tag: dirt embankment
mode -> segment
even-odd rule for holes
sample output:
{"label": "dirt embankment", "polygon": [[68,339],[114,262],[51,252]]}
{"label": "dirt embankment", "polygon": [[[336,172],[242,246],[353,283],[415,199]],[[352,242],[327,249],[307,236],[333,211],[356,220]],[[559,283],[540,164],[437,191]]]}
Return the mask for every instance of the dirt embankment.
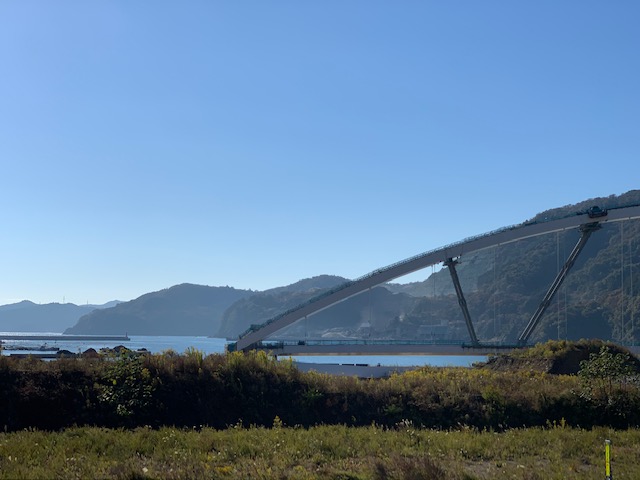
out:
{"label": "dirt embankment", "polygon": [[521,350],[506,354],[500,354],[492,357],[486,362],[477,366],[497,371],[516,371],[523,370],[541,372],[553,374],[578,374],[581,362],[589,359],[591,354],[597,354],[602,346],[606,345],[613,354],[629,354],[630,360],[636,370],[640,372],[640,360],[625,349],[614,344],[595,341],[586,341],[569,344],[565,344],[565,348],[556,349],[553,344],[549,344],[549,348],[536,346],[529,350]]}

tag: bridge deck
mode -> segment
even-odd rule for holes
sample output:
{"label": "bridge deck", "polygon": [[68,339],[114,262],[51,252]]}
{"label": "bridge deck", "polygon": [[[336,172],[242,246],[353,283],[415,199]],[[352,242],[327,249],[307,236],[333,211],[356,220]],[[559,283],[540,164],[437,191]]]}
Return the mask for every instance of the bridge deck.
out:
{"label": "bridge deck", "polygon": [[467,345],[462,342],[448,343],[418,342],[384,341],[364,341],[306,342],[276,342],[261,344],[259,348],[269,351],[276,355],[484,355],[509,352],[517,348],[523,348],[515,345],[489,345],[473,346]]}
{"label": "bridge deck", "polygon": [[[488,355],[506,353],[519,349],[529,348],[531,345],[498,344],[473,346],[462,342],[448,343],[386,341],[361,341],[324,341],[296,342],[267,342],[258,346],[258,348],[279,356],[314,355],[401,355],[452,355],[461,356]],[[640,345],[620,345],[635,355],[640,355]]]}

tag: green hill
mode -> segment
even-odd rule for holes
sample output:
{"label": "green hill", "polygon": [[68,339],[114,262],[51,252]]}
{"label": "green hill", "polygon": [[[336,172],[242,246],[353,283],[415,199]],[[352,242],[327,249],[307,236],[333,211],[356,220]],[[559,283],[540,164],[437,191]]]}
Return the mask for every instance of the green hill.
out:
{"label": "green hill", "polygon": [[226,308],[236,301],[251,294],[251,291],[234,289],[230,287],[215,287],[187,284],[181,284],[159,291],[146,294],[134,300],[122,303],[112,308],[94,311],[80,318],[77,324],[65,330],[65,334],[122,334],[127,333],[131,335],[211,335],[218,330],[222,314]]}
{"label": "green hill", "polygon": [[[278,337],[303,338],[366,338],[371,336],[393,338],[396,333],[393,326],[393,319],[413,308],[417,299],[403,293],[395,294],[382,287],[376,287],[365,293],[342,302],[305,320],[299,322],[278,333]],[[300,281],[291,285],[254,294],[235,303],[224,313],[220,332],[221,336],[233,338],[245,330],[252,324],[259,324],[288,309],[302,303],[334,286],[344,283],[346,279],[333,276],[323,275]]]}
{"label": "green hill", "polygon": [[[638,321],[640,274],[640,221],[634,220],[604,226],[592,236],[543,318],[531,340],[597,338],[627,341],[640,340]],[[579,238],[579,232],[574,230],[529,239],[464,256],[457,268],[478,336],[483,340],[500,341],[514,341],[532,316],[558,271]],[[444,268],[424,282],[389,286],[393,291],[410,293],[425,292],[415,309],[408,314],[405,321],[414,325],[422,324],[429,315],[447,321],[457,338],[468,338],[447,269]],[[536,215],[535,220],[558,218],[598,205],[604,208],[640,204],[640,189],[622,195],[590,199],[574,205],[549,210]]]}
{"label": "green hill", "polygon": [[77,305],[70,303],[61,303],[38,304],[26,300],[18,303],[0,306],[0,331],[11,332],[43,332],[60,333],[70,326],[75,324],[82,316],[96,309],[108,308],[118,303],[117,301],[111,302],[104,305]]}

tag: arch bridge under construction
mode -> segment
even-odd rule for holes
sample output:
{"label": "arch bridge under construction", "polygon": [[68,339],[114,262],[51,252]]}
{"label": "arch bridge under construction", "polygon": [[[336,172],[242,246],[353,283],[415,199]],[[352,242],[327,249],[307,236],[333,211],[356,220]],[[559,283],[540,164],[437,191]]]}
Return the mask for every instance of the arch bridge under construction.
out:
{"label": "arch bridge under construction", "polygon": [[[482,354],[527,346],[530,339],[549,305],[591,236],[605,224],[626,221],[640,218],[640,204],[604,210],[596,206],[563,218],[537,222],[527,222],[486,233],[426,252],[373,271],[361,277],[337,286],[258,325],[253,325],[239,336],[238,341],[227,346],[229,351],[243,351],[266,348],[280,354],[291,355],[304,353],[309,354],[344,354],[351,353],[392,354],[430,353],[435,354],[463,353]],[[467,329],[469,340],[462,342],[429,342],[356,340],[352,341],[332,341],[264,342],[268,337],[293,323],[311,316],[334,305],[389,281],[437,264],[442,264],[448,268]],[[482,343],[477,337],[456,269],[459,259],[464,255],[529,238],[578,228],[580,235],[574,247],[548,288],[537,308],[514,344],[510,345]]]}

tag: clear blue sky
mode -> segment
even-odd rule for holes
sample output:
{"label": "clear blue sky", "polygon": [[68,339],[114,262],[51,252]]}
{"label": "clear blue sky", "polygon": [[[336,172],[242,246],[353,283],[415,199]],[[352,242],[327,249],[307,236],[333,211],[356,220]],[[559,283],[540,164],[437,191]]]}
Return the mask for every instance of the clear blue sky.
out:
{"label": "clear blue sky", "polygon": [[126,300],[183,282],[264,289],[325,273],[354,277],[409,256],[473,235],[525,220],[545,209],[640,188],[640,2],[620,1],[333,1],[51,1],[5,0],[0,3],[0,304],[26,299],[41,302],[101,303],[113,299]]}

